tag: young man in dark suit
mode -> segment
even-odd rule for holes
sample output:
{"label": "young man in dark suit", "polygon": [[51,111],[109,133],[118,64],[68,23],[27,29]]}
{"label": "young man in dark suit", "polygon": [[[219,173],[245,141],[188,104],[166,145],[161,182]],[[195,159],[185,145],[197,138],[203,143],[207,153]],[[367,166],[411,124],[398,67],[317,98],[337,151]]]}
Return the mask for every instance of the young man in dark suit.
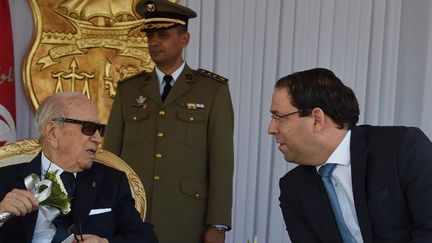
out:
{"label": "young man in dark suit", "polygon": [[274,136],[286,161],[292,162],[299,165],[280,179],[280,204],[289,236],[293,242],[326,242],[330,243],[347,242],[432,242],[432,143],[419,128],[405,127],[356,126],[359,114],[358,102],[352,90],[344,85],[330,70],[318,68],[292,74],[282,78],[276,83],[271,106],[272,119],[267,131]]}
{"label": "young man in dark suit", "polygon": [[[36,114],[36,125],[39,133],[42,150],[33,160],[28,163],[12,165],[0,168],[0,213],[7,212],[12,216],[0,223],[0,242],[61,242],[73,232],[82,234],[82,242],[137,242],[154,243],[158,242],[151,225],[142,222],[141,218],[134,205],[126,175],[122,172],[98,163],[93,163],[96,152],[104,134],[105,125],[99,124],[99,117],[97,107],[86,97],[79,93],[58,93],[46,99],[39,108]],[[24,179],[33,173],[43,176],[47,170],[54,172],[58,172],[72,201],[71,212],[65,215],[59,215],[56,219],[52,220],[40,210],[39,203],[34,194],[26,190]]]}

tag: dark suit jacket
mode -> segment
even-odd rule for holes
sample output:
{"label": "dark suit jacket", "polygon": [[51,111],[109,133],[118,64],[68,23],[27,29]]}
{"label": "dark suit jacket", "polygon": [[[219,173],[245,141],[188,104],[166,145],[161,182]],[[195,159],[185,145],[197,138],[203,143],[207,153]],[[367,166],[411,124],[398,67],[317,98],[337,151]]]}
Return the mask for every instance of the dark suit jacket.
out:
{"label": "dark suit jacket", "polygon": [[[143,223],[134,205],[126,175],[122,172],[95,162],[90,169],[77,174],[76,191],[73,208],[73,220],[75,224],[81,222],[83,234],[92,234],[107,238],[110,242],[140,242],[151,243],[158,242],[151,225]],[[25,189],[24,178],[32,173],[41,174],[41,153],[29,163],[21,164],[0,168],[0,201],[4,198],[6,194],[14,188]],[[38,210],[26,215],[27,216],[10,218],[0,229],[0,242],[10,242],[17,243],[31,242],[37,219]],[[89,216],[90,209],[111,208],[110,212]]]}
{"label": "dark suit jacket", "polygon": [[[364,242],[432,242],[432,145],[429,139],[417,128],[360,126],[352,129],[350,148],[351,154],[352,186],[357,216]],[[293,242],[324,242],[333,243],[342,242],[338,230],[326,192],[320,177],[314,167],[301,165],[288,172],[280,181],[280,204],[289,235]]]}

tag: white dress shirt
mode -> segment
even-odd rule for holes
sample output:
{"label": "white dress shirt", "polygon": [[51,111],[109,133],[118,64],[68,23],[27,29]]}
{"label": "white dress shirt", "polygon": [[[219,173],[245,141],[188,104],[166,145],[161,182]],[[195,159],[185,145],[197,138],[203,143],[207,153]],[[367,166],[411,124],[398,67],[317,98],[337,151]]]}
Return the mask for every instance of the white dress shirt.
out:
{"label": "white dress shirt", "polygon": [[[356,212],[353,195],[352,183],[351,170],[350,145],[351,131],[348,131],[341,143],[338,146],[328,159],[325,164],[337,164],[332,174],[331,178],[337,197],[342,213],[346,226],[347,224],[348,229],[357,242],[363,243],[363,241],[357,217]],[[323,165],[315,167],[317,170]]]}
{"label": "white dress shirt", "polygon": [[[46,218],[40,210],[39,209],[36,224],[33,236],[32,242],[35,243],[50,243],[56,232],[56,228],[52,222],[47,219]],[[42,151],[41,162],[41,170],[42,178],[44,177],[45,173],[47,170],[54,171],[58,170],[57,174],[62,174],[63,170],[55,164],[48,160],[48,159],[44,154]]]}
{"label": "white dress shirt", "polygon": [[[164,86],[163,81],[163,77],[168,74],[164,74],[161,70],[157,68],[157,66],[156,65],[155,70],[158,78],[160,90],[160,94],[162,95],[165,84]],[[174,84],[180,75],[183,70],[185,66],[185,62],[183,62],[183,64],[171,74],[173,80],[171,83],[172,86],[174,86]]]}

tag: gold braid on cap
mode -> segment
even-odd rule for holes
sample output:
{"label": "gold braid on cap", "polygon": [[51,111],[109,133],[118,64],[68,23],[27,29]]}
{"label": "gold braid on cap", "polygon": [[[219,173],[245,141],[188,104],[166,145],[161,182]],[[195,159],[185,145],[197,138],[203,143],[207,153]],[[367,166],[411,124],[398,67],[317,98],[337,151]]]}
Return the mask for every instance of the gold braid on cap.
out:
{"label": "gold braid on cap", "polygon": [[166,18],[150,18],[145,20],[145,24],[146,24],[154,22],[167,22],[175,24],[178,24],[186,26],[186,22],[178,19]]}
{"label": "gold braid on cap", "polygon": [[144,24],[144,29],[154,29],[167,28],[172,26],[176,24],[174,23],[148,23]]}

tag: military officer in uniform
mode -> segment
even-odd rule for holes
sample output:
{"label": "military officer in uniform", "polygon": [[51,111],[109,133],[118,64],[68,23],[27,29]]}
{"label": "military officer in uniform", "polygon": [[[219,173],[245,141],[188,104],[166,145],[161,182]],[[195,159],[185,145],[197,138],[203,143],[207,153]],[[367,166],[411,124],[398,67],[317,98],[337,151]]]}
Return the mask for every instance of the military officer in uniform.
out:
{"label": "military officer in uniform", "polygon": [[172,243],[225,242],[225,231],[231,229],[232,186],[233,168],[233,111],[227,79],[205,70],[193,70],[183,61],[183,50],[188,44],[190,35],[187,29],[188,20],[197,16],[194,11],[186,7],[165,0],[139,1],[135,11],[146,19],[143,29],[147,34],[150,57],[157,64],[153,71],[140,73],[119,83],[108,123],[104,144],[106,149],[116,154],[129,163],[139,175],[146,189],[148,208],[146,220],[154,224],[156,232],[161,243]]}

